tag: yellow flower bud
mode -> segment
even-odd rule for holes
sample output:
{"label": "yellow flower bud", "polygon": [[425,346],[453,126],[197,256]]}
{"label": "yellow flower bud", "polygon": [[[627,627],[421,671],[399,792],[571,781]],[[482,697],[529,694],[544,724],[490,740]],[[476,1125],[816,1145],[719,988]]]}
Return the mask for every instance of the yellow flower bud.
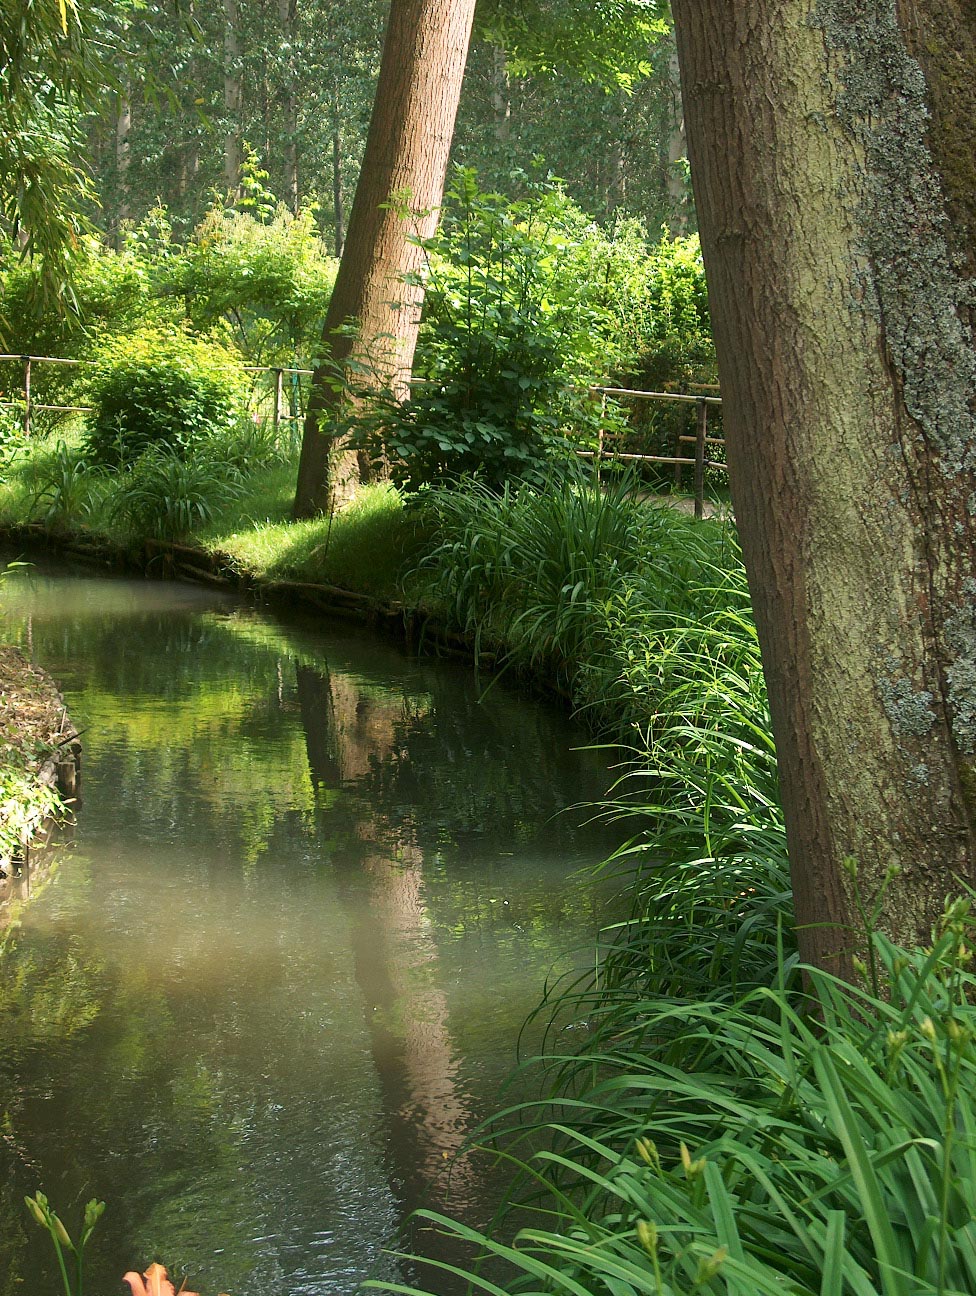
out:
{"label": "yellow flower bud", "polygon": [[75,1250],[65,1227],[60,1219],[56,1214],[52,1213],[50,1219],[51,1225],[57,1237],[61,1243],[71,1250]]}
{"label": "yellow flower bud", "polygon": [[700,1261],[698,1269],[697,1281],[699,1285],[703,1285],[715,1277],[727,1257],[728,1249],[723,1246],[718,1249],[706,1260]]}
{"label": "yellow flower bud", "polygon": [[681,1142],[680,1147],[681,1162],[686,1178],[691,1179],[700,1174],[704,1169],[706,1163],[704,1158],[692,1160],[688,1149],[684,1142]]}
{"label": "yellow flower bud", "polygon": [[26,1195],[25,1203],[30,1213],[37,1223],[42,1227],[46,1227],[46,1220],[45,1215],[37,1200]]}
{"label": "yellow flower bud", "polygon": [[656,1169],[660,1169],[660,1161],[656,1146],[651,1139],[644,1138],[638,1138],[635,1144],[637,1152],[641,1159],[650,1167]]}
{"label": "yellow flower bud", "polygon": [[919,1028],[921,1035],[931,1042],[935,1042],[936,1038],[936,1030],[931,1018],[927,1015],[920,1023]]}
{"label": "yellow flower bud", "polygon": [[658,1233],[656,1227],[651,1221],[639,1220],[636,1225],[636,1232],[639,1242],[648,1255],[652,1257],[656,1254],[658,1243]]}

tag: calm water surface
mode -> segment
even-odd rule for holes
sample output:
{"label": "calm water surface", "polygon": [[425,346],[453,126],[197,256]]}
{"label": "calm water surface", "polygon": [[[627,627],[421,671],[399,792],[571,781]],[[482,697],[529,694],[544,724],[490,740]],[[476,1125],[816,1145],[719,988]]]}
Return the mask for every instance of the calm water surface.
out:
{"label": "calm water surface", "polygon": [[191,1276],[194,1290],[252,1296],[350,1293],[365,1276],[411,1276],[386,1253],[410,1209],[422,1204],[483,1221],[500,1186],[482,1160],[453,1158],[473,1126],[495,1108],[523,1020],[552,973],[578,964],[607,915],[606,896],[572,874],[613,845],[563,808],[603,792],[607,773],[563,717],[494,687],[482,703],[466,670],[408,658],[362,633],[300,620],[283,621],[195,587],[35,573],[4,585],[5,634],[57,677],[84,742],[83,800],[72,844],[8,933],[0,967],[0,1296],[56,1291],[42,1239],[26,1221],[22,1196],[41,1186],[70,1223],[91,1195],[109,1201],[93,1247],[90,1291],[120,1293],[119,1274],[158,1259]]}

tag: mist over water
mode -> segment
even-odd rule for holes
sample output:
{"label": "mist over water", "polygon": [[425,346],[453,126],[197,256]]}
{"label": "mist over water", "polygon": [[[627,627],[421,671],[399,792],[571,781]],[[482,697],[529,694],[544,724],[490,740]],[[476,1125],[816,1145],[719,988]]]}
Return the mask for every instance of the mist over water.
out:
{"label": "mist over water", "polygon": [[58,679],[84,743],[83,798],[71,840],[48,877],[42,871],[0,958],[0,1295],[56,1291],[44,1240],[23,1211],[23,1195],[42,1187],[71,1228],[92,1195],[109,1203],[92,1245],[90,1292],[121,1292],[120,1274],[158,1259],[206,1294],[342,1296],[366,1277],[399,1272],[387,1253],[410,1210],[423,1204],[484,1223],[502,1185],[486,1158],[455,1157],[474,1127],[495,1109],[523,1021],[554,974],[586,963],[599,928],[610,919],[606,892],[575,873],[617,844],[566,807],[600,796],[608,771],[563,715],[494,687],[482,701],[469,671],[449,664],[412,660],[367,634],[301,619],[282,620],[213,593],[176,585],[34,572],[5,583],[3,633]]}

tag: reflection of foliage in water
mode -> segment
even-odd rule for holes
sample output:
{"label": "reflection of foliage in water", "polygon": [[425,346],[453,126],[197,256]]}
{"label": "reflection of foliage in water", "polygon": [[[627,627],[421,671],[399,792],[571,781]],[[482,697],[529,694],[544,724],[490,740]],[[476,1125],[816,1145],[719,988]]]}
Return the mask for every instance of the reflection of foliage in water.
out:
{"label": "reflection of foliage in water", "polygon": [[424,846],[462,845],[490,834],[523,845],[544,836],[550,844],[568,843],[574,818],[562,814],[568,805],[594,787],[594,762],[582,753],[566,750],[566,731],[560,732],[543,709],[528,710],[524,703],[499,690],[483,705],[471,691],[443,690],[434,682],[428,707],[422,712],[405,708],[394,724],[390,749],[378,755],[362,781],[362,792],[372,803],[384,806],[389,814],[408,814],[412,806],[426,803],[435,809],[431,817],[414,819],[418,843]]}
{"label": "reflection of foliage in water", "polygon": [[[499,689],[481,706],[468,682],[418,665],[410,685],[389,686],[389,649],[379,646],[373,676],[358,639],[348,646],[340,635],[328,663],[321,660],[319,643],[299,626],[278,626],[244,612],[234,615],[141,615],[121,634],[117,610],[63,619],[59,630],[72,655],[84,657],[84,680],[72,704],[83,724],[93,715],[114,738],[102,774],[116,787],[121,814],[132,808],[153,832],[166,823],[179,824],[181,835],[208,839],[226,830],[229,808],[251,864],[270,852],[279,833],[308,837],[317,831],[323,812],[331,815],[341,836],[346,817],[338,784],[357,783],[363,795],[353,809],[358,817],[364,799],[393,821],[409,819],[418,845],[458,845],[489,830],[518,844],[527,842],[592,780],[584,759],[566,752],[566,735],[541,708],[531,711]],[[345,759],[336,756],[338,777],[322,779],[308,764],[328,741],[346,748]],[[313,671],[320,677],[319,700],[310,702],[300,677]],[[562,836],[562,820],[543,830],[550,839]],[[145,788],[151,762],[154,792],[146,805]],[[378,719],[370,727],[360,722],[365,710]]]}
{"label": "reflection of foliage in water", "polygon": [[[560,946],[563,922],[597,923],[599,900],[583,888],[564,885],[554,861],[578,847],[568,820],[545,825],[549,814],[585,793],[587,761],[564,752],[569,730],[498,690],[480,707],[466,674],[410,662],[358,636],[278,625],[245,612],[160,609],[64,606],[56,624],[34,616],[33,641],[54,654],[78,724],[86,725],[91,804],[82,808],[80,841],[100,853],[97,875],[77,850],[9,968],[12,986],[57,986],[61,966],[70,981],[62,1018],[51,1007],[48,1033],[10,1055],[5,1103],[11,1137],[25,1142],[24,1156],[0,1148],[0,1184],[15,1205],[45,1167],[44,1189],[58,1202],[108,1198],[98,1252],[138,1266],[157,1254],[172,1266],[191,1259],[194,1284],[205,1290],[288,1290],[261,1230],[299,1239],[304,1220],[329,1221],[330,1245],[343,1257],[362,1254],[364,1230],[392,1228],[398,1161],[387,1171],[368,1164],[390,1129],[383,1111],[394,1100],[369,1032],[380,1011],[364,1012],[364,983],[345,961],[358,922],[363,951],[390,980],[386,1043],[394,1046],[405,1006],[435,1009],[438,979],[447,1016],[438,1018],[447,1063],[458,1054],[462,1106],[469,1077],[464,1051],[492,1019],[510,1043],[528,1003],[516,980],[531,960],[545,971]],[[24,1272],[16,1228],[0,1241],[0,1296],[8,1274]],[[128,854],[151,856],[133,903],[123,885]],[[427,943],[401,982],[402,958],[418,931]],[[16,1035],[22,1014],[0,1012],[0,1030]],[[491,972],[462,986],[466,961]],[[499,1053],[482,1071],[504,1072],[509,1061]],[[409,1106],[417,1097],[405,1082],[400,1095]],[[109,1291],[115,1271],[96,1275]],[[328,1104],[316,1089],[329,1078]]]}

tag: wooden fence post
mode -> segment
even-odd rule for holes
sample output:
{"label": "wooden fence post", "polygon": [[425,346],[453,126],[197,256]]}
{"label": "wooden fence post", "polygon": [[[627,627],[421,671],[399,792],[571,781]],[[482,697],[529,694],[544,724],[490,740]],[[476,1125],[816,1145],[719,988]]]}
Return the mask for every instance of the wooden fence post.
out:
{"label": "wooden fence post", "polygon": [[31,413],[31,357],[25,354],[22,358],[24,365],[24,380],[25,400],[24,429],[25,437],[30,437]]}
{"label": "wooden fence post", "polygon": [[600,416],[598,426],[598,444],[595,462],[595,478],[597,487],[600,487],[602,461],[604,453],[605,441],[605,432],[604,421],[606,413],[607,401],[606,393],[601,393],[601,401]]}
{"label": "wooden fence post", "polygon": [[705,398],[699,398],[697,405],[697,422],[695,448],[694,483],[695,511],[695,517],[700,520],[703,516],[704,494],[704,474],[707,428],[707,404]]}
{"label": "wooden fence post", "polygon": [[279,433],[283,392],[283,369],[279,367],[274,370],[275,376],[275,384],[273,402],[273,425],[275,442],[277,443]]}

